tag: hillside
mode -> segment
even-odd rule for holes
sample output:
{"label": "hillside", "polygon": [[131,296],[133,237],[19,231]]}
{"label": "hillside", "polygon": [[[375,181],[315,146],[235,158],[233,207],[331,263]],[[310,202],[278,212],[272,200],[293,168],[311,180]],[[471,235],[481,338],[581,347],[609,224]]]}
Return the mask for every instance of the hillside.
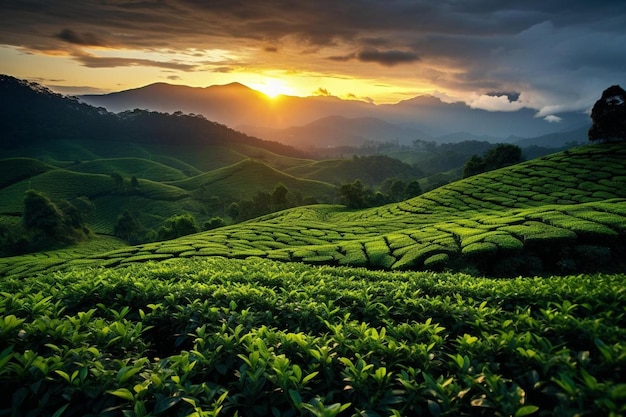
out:
{"label": "hillside", "polygon": [[201,116],[179,112],[171,114],[135,109],[116,114],[89,105],[72,98],[57,94],[38,84],[0,74],[0,89],[3,99],[0,103],[0,129],[3,133],[3,139],[0,143],[0,150],[12,150],[45,144],[51,141],[64,140],[82,141],[87,140],[96,140],[107,143],[109,147],[116,147],[121,143],[175,145],[179,146],[228,145],[234,143],[242,143],[262,148],[285,155],[301,156],[302,152],[288,146],[251,137]]}
{"label": "hillside", "polygon": [[[313,206],[293,209],[249,221],[244,223],[170,241],[125,248],[114,252],[95,254],[88,258],[63,264],[119,265],[156,259],[218,255],[237,258],[255,256],[317,264],[364,266],[387,269],[461,269],[483,274],[510,276],[519,274],[564,273],[573,271],[623,269],[626,229],[626,144],[585,146],[459,181],[404,202],[366,210],[350,211],[340,206]],[[5,274],[21,273],[28,261],[17,258],[2,260]]]}
{"label": "hillside", "polygon": [[[199,224],[223,212],[223,208],[209,208],[207,201],[212,198],[218,200],[222,207],[229,202],[250,198],[260,191],[270,192],[280,183],[303,196],[323,201],[333,198],[335,190],[333,186],[327,183],[297,178],[279,171],[260,161],[244,159],[229,166],[191,176],[176,168],[154,161],[138,158],[99,159],[69,164],[66,168],[49,165],[30,158],[8,158],[0,161],[0,167],[7,172],[0,190],[0,223],[13,223],[18,221],[23,209],[23,200],[25,192],[30,189],[42,191],[55,201],[88,197],[95,207],[95,212],[88,222],[94,232],[104,234],[112,234],[117,218],[125,211],[136,212],[141,223],[148,229],[159,227],[167,218],[177,214],[187,213],[192,214]],[[119,174],[123,184],[117,184],[112,173]],[[131,187],[130,181],[133,176],[137,179],[137,187]],[[174,159],[174,165],[186,166]],[[286,159],[274,155],[285,164]],[[262,153],[269,160],[272,154]],[[172,163],[171,159],[162,161]]]}
{"label": "hillside", "polygon": [[250,197],[259,191],[271,192],[275,185],[282,184],[304,195],[320,197],[326,194],[332,195],[335,187],[328,183],[298,178],[284,173],[260,161],[248,159],[229,166],[187,179],[170,182],[171,185],[187,190],[195,190],[203,187],[208,189],[213,194],[224,198],[241,199]]}

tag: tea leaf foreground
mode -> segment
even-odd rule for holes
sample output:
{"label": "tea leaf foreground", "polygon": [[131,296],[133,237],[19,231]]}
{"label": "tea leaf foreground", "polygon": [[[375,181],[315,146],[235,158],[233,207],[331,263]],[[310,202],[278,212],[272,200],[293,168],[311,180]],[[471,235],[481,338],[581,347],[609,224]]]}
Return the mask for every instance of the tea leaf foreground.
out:
{"label": "tea leaf foreground", "polygon": [[598,274],[543,278],[489,279],[453,273],[371,271],[363,268],[315,266],[253,258],[243,260],[206,257],[138,263],[116,268],[75,268],[65,272],[44,274],[35,279],[7,278],[0,283],[0,344],[0,402],[3,414],[24,415],[29,411],[48,416],[63,408],[63,415],[426,415],[623,415],[626,405],[626,329],[625,324],[626,276]]}

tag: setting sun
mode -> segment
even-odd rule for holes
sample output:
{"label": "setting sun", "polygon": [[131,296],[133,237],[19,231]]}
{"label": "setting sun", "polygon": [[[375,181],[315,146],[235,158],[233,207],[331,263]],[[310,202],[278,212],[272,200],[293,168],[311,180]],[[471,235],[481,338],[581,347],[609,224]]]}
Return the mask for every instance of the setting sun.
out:
{"label": "setting sun", "polygon": [[261,82],[249,85],[250,87],[265,94],[269,98],[273,99],[280,95],[295,95],[295,91],[281,80],[273,78],[269,78]]}

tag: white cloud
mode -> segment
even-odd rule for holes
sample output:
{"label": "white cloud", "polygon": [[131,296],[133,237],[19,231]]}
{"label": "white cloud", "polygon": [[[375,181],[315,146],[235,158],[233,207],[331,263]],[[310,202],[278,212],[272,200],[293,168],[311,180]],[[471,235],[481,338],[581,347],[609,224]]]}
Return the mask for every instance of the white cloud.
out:
{"label": "white cloud", "polygon": [[491,111],[503,111],[507,112],[512,111],[516,111],[526,106],[522,101],[511,101],[507,95],[501,95],[495,96],[482,94],[472,93],[466,103],[472,108],[476,108]]}
{"label": "white cloud", "polygon": [[548,122],[551,123],[557,123],[561,121],[563,119],[559,117],[554,115],[549,115],[543,118],[543,119]]}

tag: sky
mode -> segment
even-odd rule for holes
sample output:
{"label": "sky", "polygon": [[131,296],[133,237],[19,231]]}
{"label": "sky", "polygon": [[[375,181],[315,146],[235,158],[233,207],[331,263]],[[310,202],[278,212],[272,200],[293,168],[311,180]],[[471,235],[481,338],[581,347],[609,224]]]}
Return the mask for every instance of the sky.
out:
{"label": "sky", "polygon": [[0,0],[0,73],[35,81],[66,94],[120,91],[159,82],[203,87],[238,82],[272,95],[329,95],[377,103],[394,103],[424,94],[432,94],[447,102],[462,101],[470,106],[495,111],[512,111],[525,107],[537,110],[537,116],[556,122],[561,111],[588,111],[607,86],[619,84],[626,88],[626,1],[584,0],[301,0]]}

